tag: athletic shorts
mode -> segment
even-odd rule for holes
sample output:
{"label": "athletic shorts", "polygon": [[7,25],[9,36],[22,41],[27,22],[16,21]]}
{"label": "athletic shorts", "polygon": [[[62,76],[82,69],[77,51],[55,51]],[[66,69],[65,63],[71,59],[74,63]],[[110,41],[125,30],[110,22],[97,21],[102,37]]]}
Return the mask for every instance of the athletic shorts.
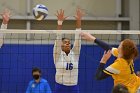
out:
{"label": "athletic shorts", "polygon": [[55,86],[55,88],[54,93],[79,93],[79,86],[77,85],[72,86],[68,86],[56,83]]}

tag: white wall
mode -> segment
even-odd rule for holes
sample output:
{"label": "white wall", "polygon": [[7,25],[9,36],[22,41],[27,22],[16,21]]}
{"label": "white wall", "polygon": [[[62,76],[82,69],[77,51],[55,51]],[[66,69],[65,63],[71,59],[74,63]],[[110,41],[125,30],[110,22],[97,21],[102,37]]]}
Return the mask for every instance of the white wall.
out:
{"label": "white wall", "polygon": [[[55,15],[53,14],[57,11],[55,10],[61,9],[61,8],[65,10],[67,15],[73,16],[75,14],[75,10],[77,6],[78,6],[85,10],[88,17],[89,16],[115,16],[115,1],[117,0],[30,0],[31,2],[31,11],[33,7],[37,4],[43,4],[47,6],[49,10],[49,15]],[[0,0],[0,11],[1,11],[5,8],[7,8],[11,9],[14,15],[26,15],[26,9],[27,7],[26,0]]]}

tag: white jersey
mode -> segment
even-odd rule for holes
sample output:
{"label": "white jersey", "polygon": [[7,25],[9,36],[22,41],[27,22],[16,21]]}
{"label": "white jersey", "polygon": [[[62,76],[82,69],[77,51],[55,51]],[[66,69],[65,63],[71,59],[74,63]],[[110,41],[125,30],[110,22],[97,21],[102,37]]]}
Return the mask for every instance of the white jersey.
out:
{"label": "white jersey", "polygon": [[[3,44],[4,34],[1,33],[0,36],[0,48],[1,48]],[[1,27],[1,29],[7,29],[7,24],[2,24]]]}
{"label": "white jersey", "polygon": [[[75,40],[74,45],[69,54],[68,55],[67,57],[66,53],[61,50],[61,47],[62,37],[59,33],[57,36],[57,39],[56,39],[53,52],[54,52],[54,63],[56,68],[56,72],[55,79],[57,83],[62,84],[68,86],[70,86],[77,85],[78,79],[78,69],[79,57],[81,46],[81,38],[79,34],[75,34]],[[78,33],[77,30],[76,32]]]}

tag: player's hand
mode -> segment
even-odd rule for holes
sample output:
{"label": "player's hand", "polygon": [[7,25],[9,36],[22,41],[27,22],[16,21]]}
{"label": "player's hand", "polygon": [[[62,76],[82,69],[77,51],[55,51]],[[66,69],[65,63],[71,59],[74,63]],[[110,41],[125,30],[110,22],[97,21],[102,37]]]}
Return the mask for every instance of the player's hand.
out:
{"label": "player's hand", "polygon": [[74,16],[76,20],[76,28],[81,28],[81,20],[84,15],[84,12],[79,8],[77,8],[76,11],[76,15]]}
{"label": "player's hand", "polygon": [[58,9],[56,14],[55,14],[57,17],[58,21],[63,21],[69,16],[65,16],[64,14],[64,10],[60,9],[58,12]]}
{"label": "player's hand", "polygon": [[76,20],[81,20],[84,15],[84,12],[78,7],[76,10],[76,15],[74,16]]}
{"label": "player's hand", "polygon": [[5,9],[2,14],[0,14],[2,16],[3,20],[3,24],[8,24],[8,23],[10,19],[11,14],[10,10],[6,9]]}
{"label": "player's hand", "polygon": [[108,52],[105,51],[103,56],[101,60],[101,63],[107,64],[106,63],[111,56],[111,50],[106,51]]}
{"label": "player's hand", "polygon": [[84,39],[88,41],[95,41],[96,38],[89,33],[87,32],[81,32],[80,34],[83,40]]}

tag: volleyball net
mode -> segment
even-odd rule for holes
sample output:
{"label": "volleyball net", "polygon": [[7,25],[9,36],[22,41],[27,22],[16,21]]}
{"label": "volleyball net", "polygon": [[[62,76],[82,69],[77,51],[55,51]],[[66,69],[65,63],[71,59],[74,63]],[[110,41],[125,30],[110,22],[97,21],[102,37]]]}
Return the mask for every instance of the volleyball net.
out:
{"label": "volleyball net", "polygon": [[[27,87],[30,80],[32,80],[32,72],[31,72],[33,67],[39,67],[42,71],[42,77],[48,80],[49,83],[53,92],[54,89],[55,79],[55,72],[56,72],[54,64],[53,55],[53,51],[54,41],[56,40],[56,36],[58,33],[63,35],[62,36],[62,37],[71,39],[72,46],[75,40],[75,34],[79,34],[74,32],[76,31],[74,30],[60,30],[62,31],[54,30],[21,30],[11,29],[9,30],[0,30],[0,38],[1,42],[3,39],[3,45],[0,50],[0,82],[0,93],[25,93]],[[113,86],[113,82],[110,78],[102,82],[99,82],[94,79],[95,73],[97,68],[99,64],[99,62],[103,54],[104,50],[102,49],[93,42],[90,42],[82,39],[81,45],[82,44],[79,61],[79,76],[78,74],[79,79],[80,93],[110,93],[111,89]],[[102,40],[106,42],[112,46],[117,47],[121,41],[127,38],[128,38],[134,41],[137,45],[140,51],[140,31],[136,30],[82,30],[78,32],[88,32],[97,38]],[[140,70],[140,59],[138,58],[136,63],[135,70]],[[113,62],[114,58],[111,58],[110,63]]]}
{"label": "volleyball net", "polygon": [[[59,30],[61,31],[55,30],[18,30],[13,29],[9,30],[0,30],[0,34],[1,34],[0,38],[4,40],[5,43],[10,43],[9,41],[13,42],[17,40],[19,41],[19,43],[23,41],[25,41],[25,43],[27,43],[33,41],[36,43],[38,43],[35,41],[40,41],[41,44],[47,44],[47,42],[54,41],[56,38],[56,34],[61,33],[63,36],[64,37],[68,38],[73,41],[74,40],[74,37],[75,33],[76,35],[75,30]],[[140,42],[139,43],[140,35],[140,31],[138,30],[82,30],[78,32],[87,32],[102,40],[108,41],[108,43],[111,42],[112,44],[116,44],[120,43],[120,41],[126,38],[128,38],[134,40],[136,44],[139,44]],[[85,42],[84,39],[83,42]]]}

